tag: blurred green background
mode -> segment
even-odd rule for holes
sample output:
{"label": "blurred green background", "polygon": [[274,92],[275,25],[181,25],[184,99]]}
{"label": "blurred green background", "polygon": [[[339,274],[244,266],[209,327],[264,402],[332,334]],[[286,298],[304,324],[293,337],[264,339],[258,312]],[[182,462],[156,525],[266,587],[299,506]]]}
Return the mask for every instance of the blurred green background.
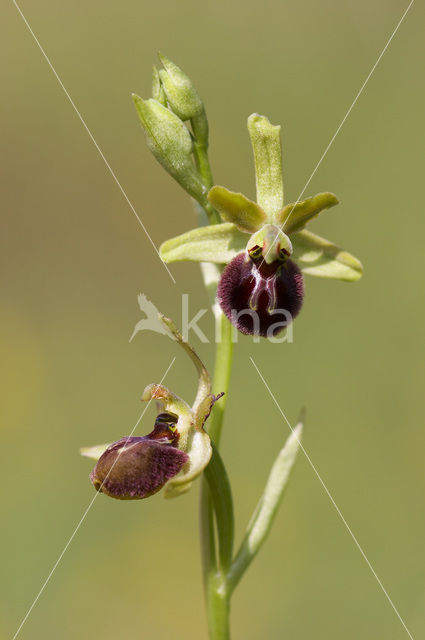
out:
{"label": "blurred green background", "polygon": [[[119,438],[131,431],[141,412],[140,394],[147,383],[160,380],[173,355],[178,358],[165,383],[188,400],[195,394],[195,376],[184,354],[160,335],[142,333],[129,345],[128,338],[141,316],[135,296],[142,291],[164,312],[181,324],[181,294],[189,291],[191,311],[209,305],[196,264],[171,265],[177,284],[173,285],[11,1],[2,6],[1,70],[2,212],[1,360],[3,365],[0,454],[2,487],[0,638],[11,638],[92,498],[89,461],[79,458],[78,447]],[[271,463],[289,431],[248,359],[252,354],[292,423],[304,404],[308,411],[304,445],[415,639],[425,635],[424,385],[423,206],[422,200],[424,132],[423,37],[424,6],[415,3],[308,188],[306,195],[330,189],[340,196],[341,205],[323,216],[313,229],[353,252],[365,263],[365,278],[355,285],[309,278],[304,309],[294,325],[294,344],[276,345],[239,340],[223,441],[223,454],[233,485],[239,540],[265,481]],[[148,98],[152,65],[161,49],[193,78],[206,104],[211,127],[211,160],[216,181],[254,196],[254,176],[245,118],[256,110],[283,125],[286,200],[296,199],[408,3],[378,0],[254,2],[250,1],[65,2],[22,0],[22,9],[156,244],[195,225],[189,200],[149,154],[129,94],[134,91]],[[160,495],[143,502],[118,502],[99,496],[18,637],[35,639],[144,638],[206,639],[198,545],[198,485],[186,496],[168,503]],[[336,638],[401,640],[408,637],[304,456],[300,457],[271,537],[233,598],[233,640]],[[210,367],[214,348],[191,337]],[[154,414],[151,407],[136,433],[150,431]],[[213,334],[211,315],[200,322],[203,332]]]}

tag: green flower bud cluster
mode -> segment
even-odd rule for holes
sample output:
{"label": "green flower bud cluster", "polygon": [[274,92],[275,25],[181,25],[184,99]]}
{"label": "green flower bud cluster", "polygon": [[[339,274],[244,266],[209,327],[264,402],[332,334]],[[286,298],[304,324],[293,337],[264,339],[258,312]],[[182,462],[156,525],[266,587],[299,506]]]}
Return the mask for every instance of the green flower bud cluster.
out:
{"label": "green flower bud cluster", "polygon": [[145,100],[133,93],[133,100],[145,134],[149,148],[158,161],[164,168],[183,188],[191,196],[202,206],[208,210],[210,206],[207,199],[207,194],[212,185],[212,180],[206,155],[208,146],[208,123],[203,103],[190,78],[175,64],[160,53],[159,58],[164,68],[158,70],[154,66],[152,84],[152,98]]}

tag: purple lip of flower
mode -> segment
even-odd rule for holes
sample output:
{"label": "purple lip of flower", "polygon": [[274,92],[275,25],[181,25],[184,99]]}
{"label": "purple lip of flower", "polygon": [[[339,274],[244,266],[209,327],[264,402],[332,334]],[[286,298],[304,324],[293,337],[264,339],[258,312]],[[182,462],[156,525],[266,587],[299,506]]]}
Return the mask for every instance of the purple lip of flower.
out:
{"label": "purple lip of flower", "polygon": [[189,458],[187,454],[176,447],[179,439],[179,435],[176,428],[177,416],[163,413],[157,417],[153,431],[149,435],[141,437],[124,437],[114,443],[102,454],[90,476],[91,481],[97,490],[117,499],[140,499],[148,497],[160,490],[168,480],[175,476],[182,468]]}
{"label": "purple lip of flower", "polygon": [[299,268],[291,259],[276,260],[270,264],[266,263],[262,255],[256,258],[242,251],[226,267],[221,277],[217,291],[218,300],[223,311],[232,323],[243,333],[251,335],[258,335],[270,337],[277,335],[299,312],[302,306],[304,291],[303,277]]}

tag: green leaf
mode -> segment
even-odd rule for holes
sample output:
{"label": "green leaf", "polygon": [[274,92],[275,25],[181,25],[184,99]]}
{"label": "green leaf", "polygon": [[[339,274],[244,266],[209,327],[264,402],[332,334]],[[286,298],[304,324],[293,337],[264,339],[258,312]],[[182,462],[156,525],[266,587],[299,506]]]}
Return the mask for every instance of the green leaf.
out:
{"label": "green leaf", "polygon": [[233,259],[237,254],[244,250],[248,239],[247,235],[243,233],[232,223],[221,223],[223,224],[205,226],[200,228],[194,229],[181,235],[166,241],[162,244],[159,250],[161,258],[164,262],[168,263],[178,261],[188,261],[222,263],[226,263]]}
{"label": "green leaf", "polygon": [[320,193],[303,201],[294,203],[288,204],[280,211],[277,217],[277,223],[282,224],[282,230],[289,234],[301,230],[307,222],[318,216],[320,212],[338,204],[338,200],[334,193],[324,192],[326,193]]}
{"label": "green leaf", "polygon": [[337,279],[345,281],[356,281],[362,276],[363,270],[361,262],[349,253],[343,250],[327,240],[306,230],[303,230],[292,235],[291,239],[293,247],[293,257],[301,269],[303,273],[320,277]]}
{"label": "green leaf", "polygon": [[233,504],[230,484],[226,469],[217,448],[213,444],[213,454],[209,463],[204,472],[212,498],[217,525],[217,532],[219,544],[219,550],[220,568],[225,574],[229,570],[233,554],[234,530],[234,521]]}
{"label": "green leaf", "polygon": [[257,193],[257,202],[267,215],[271,223],[275,221],[275,215],[281,210],[284,201],[280,136],[280,126],[273,126],[265,116],[253,114],[248,117],[248,128],[254,155]]}
{"label": "green leaf", "polygon": [[290,476],[299,449],[303,425],[300,421],[292,432],[283,448],[277,457],[272,467],[265,489],[248,526],[247,531],[231,567],[228,578],[231,590],[233,590],[261,547],[270,531]]}
{"label": "green leaf", "polygon": [[144,100],[133,93],[133,98],[139,118],[145,133],[148,146],[159,162],[174,179],[193,197],[201,203],[206,201],[206,189],[196,171],[192,159],[193,144],[189,131],[182,121],[171,111],[155,99]]}
{"label": "green leaf", "polygon": [[224,222],[230,222],[236,225],[240,231],[249,233],[253,233],[266,223],[267,219],[266,215],[259,205],[245,197],[242,193],[235,193],[221,186],[215,186],[208,192],[208,199],[213,206],[220,214]]}

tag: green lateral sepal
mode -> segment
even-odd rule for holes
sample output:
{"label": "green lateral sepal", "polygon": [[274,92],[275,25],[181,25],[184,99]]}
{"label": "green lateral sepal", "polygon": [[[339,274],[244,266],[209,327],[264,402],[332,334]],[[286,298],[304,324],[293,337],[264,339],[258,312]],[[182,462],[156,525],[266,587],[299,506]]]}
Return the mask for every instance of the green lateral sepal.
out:
{"label": "green lateral sepal", "polygon": [[247,242],[247,235],[239,230],[233,223],[223,223],[222,224],[212,225],[202,227],[194,229],[174,238],[167,240],[161,245],[159,250],[161,258],[164,262],[168,263],[180,261],[211,262],[221,264],[230,262],[237,254],[244,250]]}
{"label": "green lateral sepal", "polygon": [[363,269],[361,262],[352,255],[323,238],[306,230],[303,230],[292,235],[291,237],[293,248],[293,257],[297,262],[303,273],[320,277],[337,279],[345,281],[356,281],[362,277]]}

